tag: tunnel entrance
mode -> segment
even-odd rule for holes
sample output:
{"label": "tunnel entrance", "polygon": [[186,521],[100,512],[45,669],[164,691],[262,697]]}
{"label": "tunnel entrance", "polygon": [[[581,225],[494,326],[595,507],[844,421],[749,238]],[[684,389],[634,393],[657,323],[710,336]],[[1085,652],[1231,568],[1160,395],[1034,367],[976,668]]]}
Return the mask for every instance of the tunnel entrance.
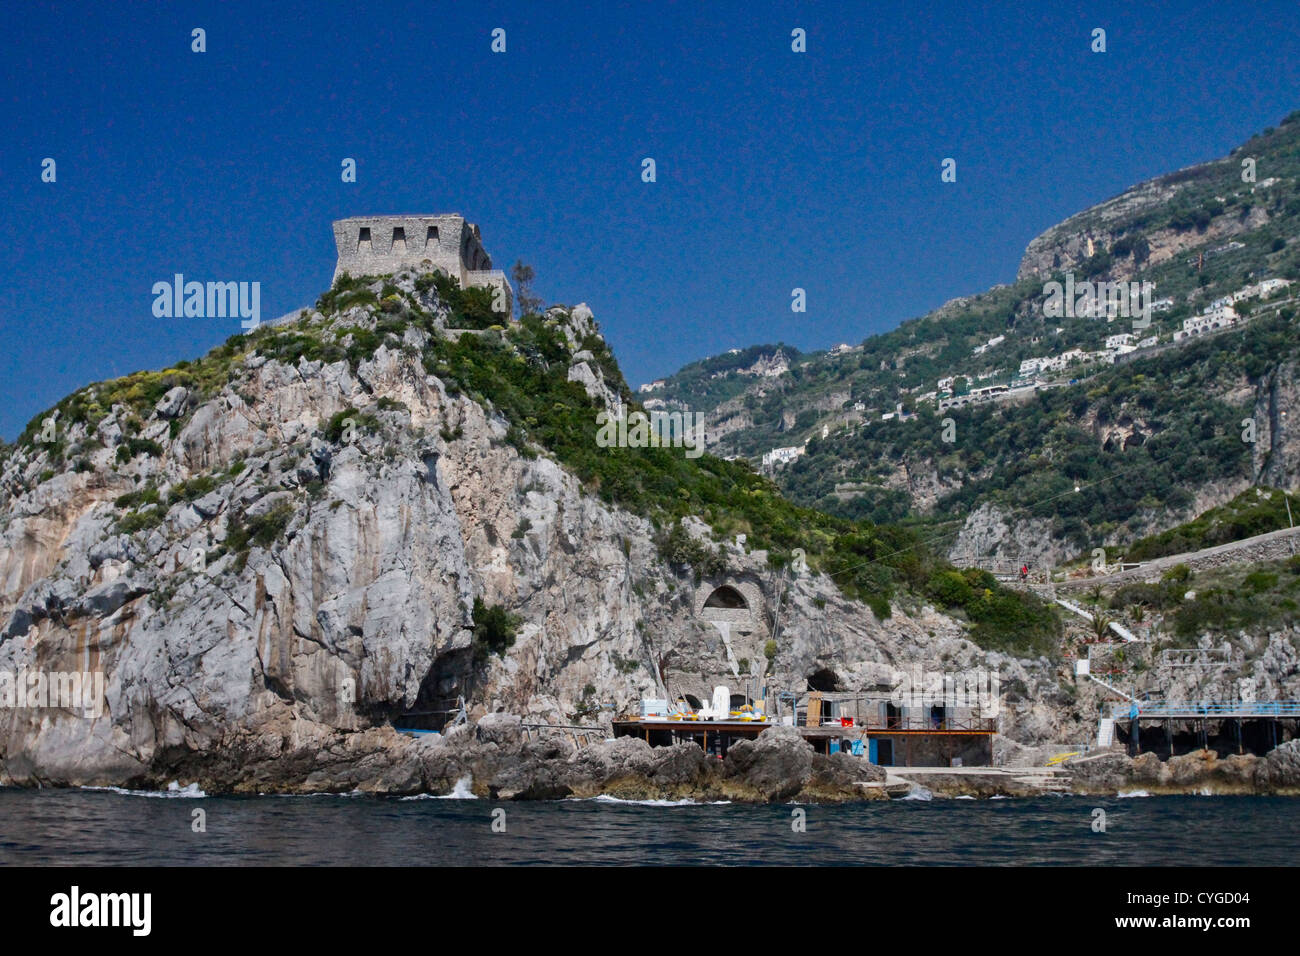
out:
{"label": "tunnel entrance", "polygon": [[422,682],[417,698],[410,708],[391,714],[390,723],[399,728],[441,731],[459,710],[459,698],[469,699],[474,667],[473,652],[471,648],[452,650],[437,657]]}
{"label": "tunnel entrance", "polygon": [[836,692],[839,688],[839,680],[835,672],[829,669],[824,668],[816,671],[807,678],[808,690],[824,692]]}
{"label": "tunnel entrance", "polygon": [[704,603],[704,608],[739,609],[748,609],[748,605],[743,596],[734,588],[728,585],[724,585],[715,589],[708,597]]}

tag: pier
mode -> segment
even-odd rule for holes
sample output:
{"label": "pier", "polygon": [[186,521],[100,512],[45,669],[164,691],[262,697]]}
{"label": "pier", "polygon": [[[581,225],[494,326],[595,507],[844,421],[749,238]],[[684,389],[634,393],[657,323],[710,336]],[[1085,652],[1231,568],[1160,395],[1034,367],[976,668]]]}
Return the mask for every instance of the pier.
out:
{"label": "pier", "polygon": [[[1300,701],[1139,701],[1112,706],[1110,719],[1115,729],[1125,737],[1129,752],[1134,755],[1142,753],[1143,724],[1164,739],[1163,746],[1149,746],[1147,750],[1172,756],[1177,752],[1177,741],[1180,737],[1186,744],[1184,752],[1199,749],[1222,749],[1226,752],[1267,752],[1300,731]],[[1222,738],[1228,736],[1227,746],[1211,748],[1211,742]]]}

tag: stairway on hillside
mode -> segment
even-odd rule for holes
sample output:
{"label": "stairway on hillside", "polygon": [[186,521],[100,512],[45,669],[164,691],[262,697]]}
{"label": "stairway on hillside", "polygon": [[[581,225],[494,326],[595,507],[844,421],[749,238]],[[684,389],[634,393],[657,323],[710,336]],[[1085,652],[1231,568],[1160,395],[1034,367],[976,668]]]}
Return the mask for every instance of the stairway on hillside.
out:
{"label": "stairway on hillside", "polygon": [[1099,719],[1098,730],[1097,747],[1100,749],[1112,746],[1114,742],[1115,719],[1107,717],[1102,717]]}
{"label": "stairway on hillside", "polygon": [[[1055,603],[1066,608],[1076,614],[1091,622],[1094,615],[1080,606],[1064,598],[1055,598]],[[1128,643],[1138,642],[1139,638],[1126,628],[1115,621],[1109,621],[1108,625],[1110,630]]]}

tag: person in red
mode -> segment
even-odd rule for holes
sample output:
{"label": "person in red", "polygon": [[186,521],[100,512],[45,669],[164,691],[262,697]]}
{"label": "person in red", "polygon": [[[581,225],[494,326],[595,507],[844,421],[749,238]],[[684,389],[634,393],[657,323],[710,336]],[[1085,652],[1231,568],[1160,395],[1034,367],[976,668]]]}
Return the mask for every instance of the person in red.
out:
{"label": "person in red", "polygon": [[1028,568],[1027,564],[1023,564],[1020,570],[1020,576],[1022,581],[1026,580],[1028,575]]}

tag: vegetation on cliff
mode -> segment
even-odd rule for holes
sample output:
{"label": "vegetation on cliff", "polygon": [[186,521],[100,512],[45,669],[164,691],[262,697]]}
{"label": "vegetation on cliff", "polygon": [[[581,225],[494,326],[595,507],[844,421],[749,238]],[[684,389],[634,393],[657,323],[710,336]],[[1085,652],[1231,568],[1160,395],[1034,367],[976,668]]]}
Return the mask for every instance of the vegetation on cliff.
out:
{"label": "vegetation on cliff", "polygon": [[1208,510],[1191,521],[1183,523],[1158,534],[1142,538],[1128,547],[1125,552],[1125,561],[1145,561],[1160,557],[1200,550],[1291,527],[1295,516],[1300,515],[1300,499],[1277,489],[1251,488],[1224,505]]}
{"label": "vegetation on cliff", "polygon": [[[829,573],[846,596],[867,603],[880,618],[891,614],[891,602],[907,593],[971,620],[974,638],[986,645],[1037,652],[1045,649],[1057,627],[1054,615],[1032,596],[1004,590],[991,580],[970,580],[965,588],[951,587],[953,570],[914,531],[826,513],[789,502],[775,485],[745,463],[708,455],[687,459],[680,447],[606,448],[597,444],[597,416],[605,406],[568,375],[576,353],[587,352],[608,387],[628,409],[639,408],[603,338],[593,330],[574,343],[564,309],[503,324],[481,289],[461,289],[453,279],[430,274],[400,288],[389,278],[343,276],[318,302],[319,314],[306,311],[296,320],[232,338],[202,358],[159,372],[143,372],[82,389],[57,405],[60,421],[97,425],[114,405],[126,406],[137,430],[167,392],[179,385],[191,390],[199,401],[230,385],[238,392],[242,365],[253,356],[286,364],[347,362],[354,372],[381,347],[412,352],[452,395],[462,394],[500,415],[507,425],[505,440],[525,456],[550,453],[592,493],[651,521],[662,558],[699,576],[725,572],[725,549],[717,543],[744,533],[747,548],[768,551],[770,564],[782,568],[801,553],[810,570]],[[157,527],[170,505],[206,494],[226,476],[201,475],[163,494],[150,484],[118,498],[118,531],[132,533]],[[291,516],[287,505],[256,517],[234,515],[226,547],[242,562],[252,544],[265,545],[282,533]],[[347,408],[320,422],[320,439],[337,444],[349,422],[356,431],[377,432],[386,428],[380,408]],[[476,653],[481,656],[508,646],[509,621],[495,620],[487,607],[476,612]],[[52,470],[67,466],[77,451],[39,442],[44,413],[36,418],[19,441],[30,453],[47,456]],[[129,456],[163,453],[158,443],[131,435],[118,446]],[[713,541],[701,541],[686,532],[683,518],[701,518],[711,529]],[[416,346],[406,334],[412,328],[424,332]],[[443,429],[443,440],[456,441],[455,430]],[[770,357],[755,353],[740,362]]]}

